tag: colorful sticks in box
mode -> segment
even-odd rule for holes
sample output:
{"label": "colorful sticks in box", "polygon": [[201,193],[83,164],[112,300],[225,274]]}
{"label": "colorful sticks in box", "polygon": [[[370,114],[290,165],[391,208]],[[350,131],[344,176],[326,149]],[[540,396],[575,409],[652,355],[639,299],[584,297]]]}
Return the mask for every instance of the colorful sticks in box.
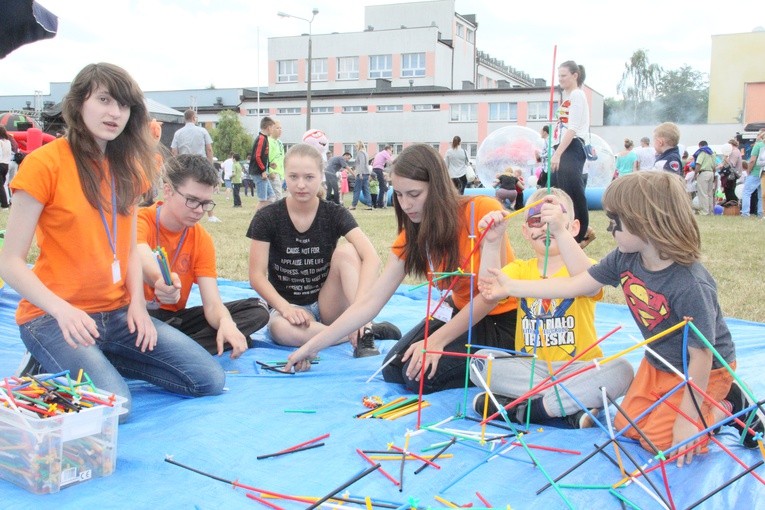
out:
{"label": "colorful sticks in box", "polygon": [[24,415],[45,418],[68,413],[77,413],[84,409],[100,405],[112,407],[116,396],[107,397],[96,392],[89,377],[85,376],[85,382],[79,382],[81,378],[76,382],[71,379],[68,371],[57,374],[4,378],[0,384],[0,406],[8,408]]}

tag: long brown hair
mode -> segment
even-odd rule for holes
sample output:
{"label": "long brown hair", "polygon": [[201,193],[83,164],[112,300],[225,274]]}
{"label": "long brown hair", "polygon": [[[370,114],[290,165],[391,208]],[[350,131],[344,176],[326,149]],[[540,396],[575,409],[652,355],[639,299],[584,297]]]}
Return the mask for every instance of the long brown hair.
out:
{"label": "long brown hair", "polygon": [[[109,210],[110,199],[101,195],[101,185],[105,177],[104,158],[114,178],[117,201],[117,211],[125,216],[137,202],[144,187],[156,181],[155,148],[149,129],[149,118],[142,91],[130,75],[120,67],[108,63],[88,64],[76,76],[64,101],[62,113],[68,128],[66,137],[73,152],[84,194],[93,207]],[[83,104],[99,86],[104,87],[115,100],[130,107],[130,116],[122,133],[113,140],[107,143],[105,153],[101,152],[94,137],[85,124],[82,117]]]}
{"label": "long brown hair", "polygon": [[403,256],[406,272],[418,276],[424,276],[429,270],[428,255],[435,269],[454,270],[460,265],[458,236],[460,229],[465,227],[462,211],[465,200],[461,200],[449,176],[444,160],[436,150],[426,144],[416,144],[408,147],[401,152],[393,163],[392,173],[405,178],[428,183],[428,191],[420,223],[413,223],[402,209],[394,192],[393,201],[399,233],[403,230],[406,234],[407,243],[403,247]]}
{"label": "long brown hair", "polygon": [[687,266],[699,260],[701,255],[701,244],[699,228],[692,209],[690,200],[685,190],[684,180],[671,172],[637,172],[620,177],[612,182],[605,190],[602,201],[605,210],[617,214],[628,231],[654,246],[662,259],[671,260],[679,264]]}

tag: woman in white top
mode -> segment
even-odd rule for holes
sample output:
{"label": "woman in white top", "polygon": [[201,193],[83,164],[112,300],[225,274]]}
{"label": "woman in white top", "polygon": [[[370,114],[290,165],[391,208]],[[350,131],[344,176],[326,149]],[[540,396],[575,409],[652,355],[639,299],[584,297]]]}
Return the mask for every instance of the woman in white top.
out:
{"label": "woman in white top", "polygon": [[12,156],[12,146],[10,140],[10,136],[4,126],[0,126],[0,208],[8,208],[9,206],[8,195],[6,194],[5,185],[6,177],[8,174]]}
{"label": "woman in white top", "polygon": [[467,178],[466,176],[469,162],[469,158],[465,149],[461,148],[461,137],[455,136],[452,142],[452,148],[446,152],[445,159],[449,175],[460,194],[463,194],[467,183]]}
{"label": "woman in white top", "polygon": [[582,137],[589,132],[589,109],[586,97],[582,88],[585,78],[584,66],[577,65],[574,61],[566,61],[559,66],[558,71],[559,84],[562,90],[562,101],[558,111],[558,121],[554,134],[555,151],[551,157],[552,185],[565,191],[573,200],[575,217],[580,223],[580,232],[575,238],[584,248],[594,237],[594,232],[588,226],[589,221],[587,203],[582,175],[586,159],[584,149],[585,142]]}

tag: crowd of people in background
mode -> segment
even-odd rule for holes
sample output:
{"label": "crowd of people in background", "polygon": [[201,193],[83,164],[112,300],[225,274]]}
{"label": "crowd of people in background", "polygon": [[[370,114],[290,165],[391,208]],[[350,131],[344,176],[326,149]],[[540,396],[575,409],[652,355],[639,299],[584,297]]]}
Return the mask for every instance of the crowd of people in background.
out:
{"label": "crowd of people in background", "polygon": [[635,147],[631,139],[624,139],[624,149],[616,154],[614,179],[639,171],[653,170],[659,168],[677,173],[685,179],[686,191],[691,199],[696,215],[737,215],[762,218],[762,171],[765,166],[765,129],[759,131],[753,140],[746,140],[740,133],[720,146],[713,147],[705,140],[701,140],[693,151],[686,150],[678,157],[679,132],[676,125],[665,123],[656,128],[652,147],[647,137],[642,138],[640,147]]}

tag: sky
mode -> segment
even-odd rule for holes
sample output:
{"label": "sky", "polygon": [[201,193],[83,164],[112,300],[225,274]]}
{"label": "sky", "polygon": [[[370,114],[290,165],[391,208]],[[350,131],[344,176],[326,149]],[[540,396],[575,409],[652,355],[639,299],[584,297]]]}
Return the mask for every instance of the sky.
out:
{"label": "sky", "polygon": [[[59,29],[55,38],[23,46],[0,60],[0,95],[31,95],[37,90],[47,95],[51,82],[69,82],[87,63],[107,61],[125,68],[146,91],[205,88],[237,88],[267,85],[267,38],[297,35],[307,32],[307,22],[276,16],[279,10],[308,19],[314,6],[319,9],[311,28],[314,34],[364,31],[364,6],[407,2],[384,0],[328,0],[325,4],[312,0],[128,0],[36,0],[59,17]],[[627,62],[637,49],[646,49],[649,62],[671,70],[687,65],[703,73],[709,72],[712,35],[748,32],[765,25],[764,10],[708,12],[698,16],[698,3],[687,0],[644,0],[627,4],[605,0],[549,0],[539,3],[522,0],[456,0],[456,13],[475,14],[478,24],[476,39],[478,49],[536,78],[544,78],[549,84],[552,77],[553,53],[557,47],[556,63],[571,59],[586,67],[587,85],[606,97],[618,97],[617,88]]]}

